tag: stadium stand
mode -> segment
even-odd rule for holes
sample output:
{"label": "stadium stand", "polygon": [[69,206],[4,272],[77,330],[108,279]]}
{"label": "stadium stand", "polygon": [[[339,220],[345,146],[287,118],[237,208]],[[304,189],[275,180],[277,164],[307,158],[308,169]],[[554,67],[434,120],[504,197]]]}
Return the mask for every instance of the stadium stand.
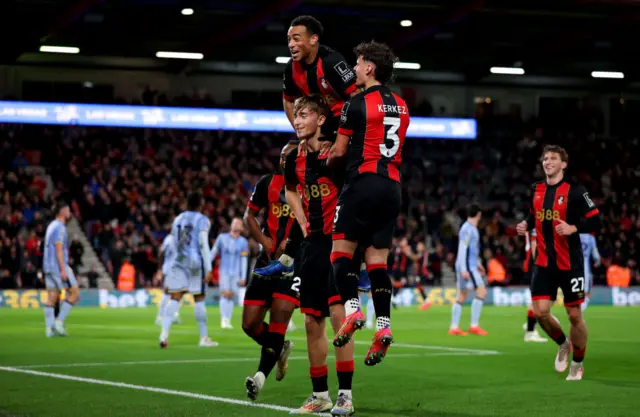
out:
{"label": "stadium stand", "polygon": [[[212,239],[227,228],[233,216],[241,216],[255,184],[261,175],[274,170],[280,148],[289,137],[279,134],[69,127],[3,126],[1,156],[3,204],[1,272],[4,276],[17,276],[15,280],[4,278],[2,286],[27,287],[41,285],[33,277],[38,252],[33,239],[41,239],[51,203],[61,196],[73,200],[73,208],[91,247],[85,248],[77,238],[72,246],[72,259],[78,270],[84,250],[95,251],[111,278],[115,279],[124,260],[129,259],[136,269],[139,286],[158,286],[158,250],[174,216],[183,208],[186,194],[193,189],[201,189],[207,200],[206,213],[212,220]],[[525,124],[512,119],[485,117],[479,119],[484,133],[479,141],[409,140],[405,154],[404,214],[398,219],[397,237],[407,237],[415,252],[420,242],[426,242],[430,258],[427,283],[451,283],[457,232],[464,215],[459,209],[471,201],[480,202],[486,212],[481,225],[485,263],[495,257],[507,271],[506,284],[521,284],[524,241],[515,234],[514,223],[524,217],[532,184],[543,175],[538,163],[541,146],[549,136],[567,148],[571,157],[569,174],[586,185],[605,215],[603,227],[597,238],[604,263],[595,271],[596,283],[604,285],[606,268],[612,263],[629,266],[635,281],[640,283],[637,266],[640,225],[639,213],[631,207],[639,207],[640,191],[636,182],[638,161],[638,140],[622,141],[598,137],[591,132],[578,129],[561,131],[539,128],[543,123],[535,119]],[[89,278],[87,285],[96,284],[99,274],[94,264],[82,270],[82,275]],[[420,270],[419,265],[409,265],[407,285]],[[144,92],[142,103],[159,103],[154,94]],[[254,255],[259,249],[255,242],[250,243]],[[186,96],[178,103],[188,104]]]}

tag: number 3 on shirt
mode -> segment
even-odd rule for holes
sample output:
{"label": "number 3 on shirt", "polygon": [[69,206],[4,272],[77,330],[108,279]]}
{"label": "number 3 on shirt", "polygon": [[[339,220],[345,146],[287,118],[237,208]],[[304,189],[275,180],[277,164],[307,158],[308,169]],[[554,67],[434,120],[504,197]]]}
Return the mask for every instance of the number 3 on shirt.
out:
{"label": "number 3 on shirt", "polygon": [[[401,122],[400,118],[396,117],[384,117],[383,122],[385,129],[385,137],[383,142],[379,145],[381,154],[385,157],[392,158],[397,152],[399,150],[400,140],[399,136],[397,134],[398,129],[400,128]],[[393,146],[389,149],[388,145],[389,140],[393,142]]]}

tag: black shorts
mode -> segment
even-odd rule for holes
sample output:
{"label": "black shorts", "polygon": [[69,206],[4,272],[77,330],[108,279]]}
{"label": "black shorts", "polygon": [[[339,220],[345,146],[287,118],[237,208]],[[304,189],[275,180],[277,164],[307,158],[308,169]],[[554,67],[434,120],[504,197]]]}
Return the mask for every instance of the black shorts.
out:
{"label": "black shorts", "polygon": [[[290,275],[286,276],[263,277],[253,273],[245,292],[244,305],[251,306],[263,306],[269,308],[274,298],[289,301],[297,307],[300,307],[300,279]],[[268,255],[263,250],[258,257],[256,263],[255,268],[259,268],[267,265],[269,261]]]}
{"label": "black shorts", "polygon": [[310,235],[302,242],[294,273],[295,277],[300,277],[301,281],[300,292],[300,312],[320,318],[329,317],[329,306],[342,303],[334,278],[330,257],[332,249],[331,235]]}
{"label": "black shorts", "polygon": [[585,281],[583,269],[575,269],[567,271],[560,270],[556,268],[549,268],[536,266],[534,270],[531,285],[531,290],[532,300],[540,300],[547,299],[555,302],[558,288],[562,289],[565,306],[573,306],[581,304],[585,298]]}
{"label": "black shorts", "polygon": [[377,249],[390,249],[392,245],[392,240],[396,224],[401,208],[401,188],[399,183],[391,179],[385,178],[375,174],[363,174],[345,186],[341,192],[336,210],[333,232],[333,240],[344,239],[357,242],[364,247],[373,246]]}

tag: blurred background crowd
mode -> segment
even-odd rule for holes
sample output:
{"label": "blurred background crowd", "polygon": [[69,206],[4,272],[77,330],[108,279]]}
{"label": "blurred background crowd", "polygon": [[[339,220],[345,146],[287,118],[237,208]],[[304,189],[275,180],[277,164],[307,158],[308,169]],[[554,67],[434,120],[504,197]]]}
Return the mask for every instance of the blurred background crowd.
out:
{"label": "blurred background crowd", "polygon": [[[290,139],[288,135],[241,132],[111,128],[59,127],[32,125],[1,125],[0,132],[0,288],[42,287],[38,270],[41,259],[41,246],[53,201],[61,197],[72,203],[74,217],[112,279],[116,280],[123,263],[130,262],[135,268],[139,287],[160,286],[159,249],[174,217],[185,208],[186,194],[199,189],[206,199],[205,214],[212,220],[211,241],[228,229],[232,218],[241,217],[258,178],[276,170],[280,148]],[[527,214],[533,182],[544,179],[539,160],[542,145],[551,142],[564,146],[571,156],[567,176],[585,185],[603,215],[604,223],[596,238],[603,262],[595,271],[595,284],[606,284],[608,266],[618,265],[631,270],[631,283],[640,283],[637,248],[640,240],[639,140],[623,134],[607,138],[598,133],[599,112],[587,111],[581,102],[571,123],[554,124],[554,120],[540,118],[524,121],[513,115],[494,116],[480,107],[478,117],[481,134],[477,141],[409,139],[406,144],[403,172],[403,214],[399,217],[389,269],[405,285],[415,285],[418,279],[425,285],[441,285],[443,277],[454,269],[458,230],[465,219],[464,207],[471,202],[479,202],[484,210],[481,224],[482,254],[485,265],[496,259],[505,271],[488,277],[491,285],[523,285],[524,239],[515,234],[515,224]],[[71,242],[70,263],[78,274],[84,248],[77,235]],[[193,99],[185,95],[170,103],[198,106],[214,105],[212,97]],[[143,104],[164,104],[165,96],[146,90],[139,101]],[[251,257],[256,256],[260,247],[250,239]],[[95,285],[95,271],[88,271],[89,285]],[[428,112],[432,106],[424,102],[416,106]]]}

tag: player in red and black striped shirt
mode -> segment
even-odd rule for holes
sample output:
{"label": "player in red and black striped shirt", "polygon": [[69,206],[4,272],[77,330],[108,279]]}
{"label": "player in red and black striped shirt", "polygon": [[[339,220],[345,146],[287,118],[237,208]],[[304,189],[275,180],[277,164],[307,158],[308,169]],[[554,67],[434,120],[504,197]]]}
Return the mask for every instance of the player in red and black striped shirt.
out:
{"label": "player in red and black striped shirt", "polygon": [[344,102],[356,93],[355,74],[342,55],[326,46],[319,44],[323,31],[322,24],[316,19],[311,16],[299,16],[293,20],[287,34],[288,45],[292,59],[288,62],[284,72],[283,99],[284,110],[292,126],[294,125],[293,104],[297,98],[314,94],[320,94],[331,108],[330,114],[322,127],[322,131],[328,141],[334,142],[340,114]]}
{"label": "player in red and black striped shirt", "polygon": [[392,92],[386,85],[392,79],[395,55],[387,45],[374,42],[360,44],[354,51],[358,58],[356,68],[356,85],[364,90],[343,105],[337,139],[330,152],[329,165],[347,155],[347,184],[341,193],[334,226],[332,260],[337,283],[345,303],[347,317],[340,331],[334,340],[334,345],[343,346],[349,342],[353,333],[364,325],[365,318],[360,309],[356,282],[348,276],[348,266],[358,244],[366,247],[365,258],[370,279],[376,315],[376,332],[372,346],[365,359],[366,364],[372,366],[382,361],[393,339],[390,328],[390,303],[392,294],[391,283],[387,273],[386,264],[395,226],[401,207],[400,167],[402,160],[402,150],[409,123],[408,107],[404,100]]}
{"label": "player in red and black striped shirt", "polygon": [[[243,311],[243,330],[262,347],[260,363],[256,374],[247,378],[245,384],[249,398],[255,401],[273,367],[278,363],[276,379],[281,380],[285,375],[288,357],[292,346],[290,342],[283,339],[295,308],[299,306],[299,279],[289,275],[266,277],[258,275],[254,272],[245,293]],[[244,219],[251,234],[263,247],[256,264],[256,268],[264,265],[284,252],[291,258],[295,258],[302,236],[300,229],[294,217],[293,211],[286,201],[284,175],[280,172],[264,176],[259,180],[247,206]],[[295,146],[287,144],[281,152],[281,167],[286,156]],[[263,228],[258,225],[257,217],[262,210],[266,210]],[[270,310],[270,322],[268,326],[264,321],[268,310]]]}
{"label": "player in red and black striped shirt", "polygon": [[[554,366],[558,372],[563,372],[567,369],[571,347],[573,346],[573,359],[567,380],[581,380],[583,373],[583,361],[587,338],[587,330],[580,306],[585,297],[584,263],[579,234],[596,232],[600,227],[599,212],[585,188],[564,179],[564,172],[568,163],[568,153],[562,148],[555,145],[547,145],[543,150],[541,161],[546,177],[546,181],[535,184],[532,206],[528,218],[517,226],[518,234],[523,235],[535,228],[537,248],[536,265],[531,285],[534,315],[545,332],[560,346]],[[566,337],[557,321],[552,317],[550,312],[552,301],[559,287],[563,290],[565,307],[571,323],[570,342]]]}
{"label": "player in red and black striped shirt", "polygon": [[353,411],[351,388],[354,367],[353,356],[353,344],[336,349],[336,363],[339,385],[339,395],[334,410],[328,392],[326,355],[328,350],[324,319],[329,316],[334,330],[338,330],[345,316],[344,307],[333,277],[330,261],[332,245],[331,234],[341,185],[320,162],[329,155],[320,153],[320,142],[321,126],[326,119],[327,105],[320,96],[307,96],[296,100],[294,107],[294,123],[297,135],[302,140],[306,140],[308,152],[300,154],[296,148],[287,156],[285,164],[285,179],[287,190],[287,200],[292,208],[305,236],[295,263],[295,275],[301,277],[300,300],[300,311],[305,314],[305,326],[307,334],[307,347],[310,360],[310,373],[314,393],[300,408],[299,413],[309,413],[330,411],[337,415],[351,415]]}

